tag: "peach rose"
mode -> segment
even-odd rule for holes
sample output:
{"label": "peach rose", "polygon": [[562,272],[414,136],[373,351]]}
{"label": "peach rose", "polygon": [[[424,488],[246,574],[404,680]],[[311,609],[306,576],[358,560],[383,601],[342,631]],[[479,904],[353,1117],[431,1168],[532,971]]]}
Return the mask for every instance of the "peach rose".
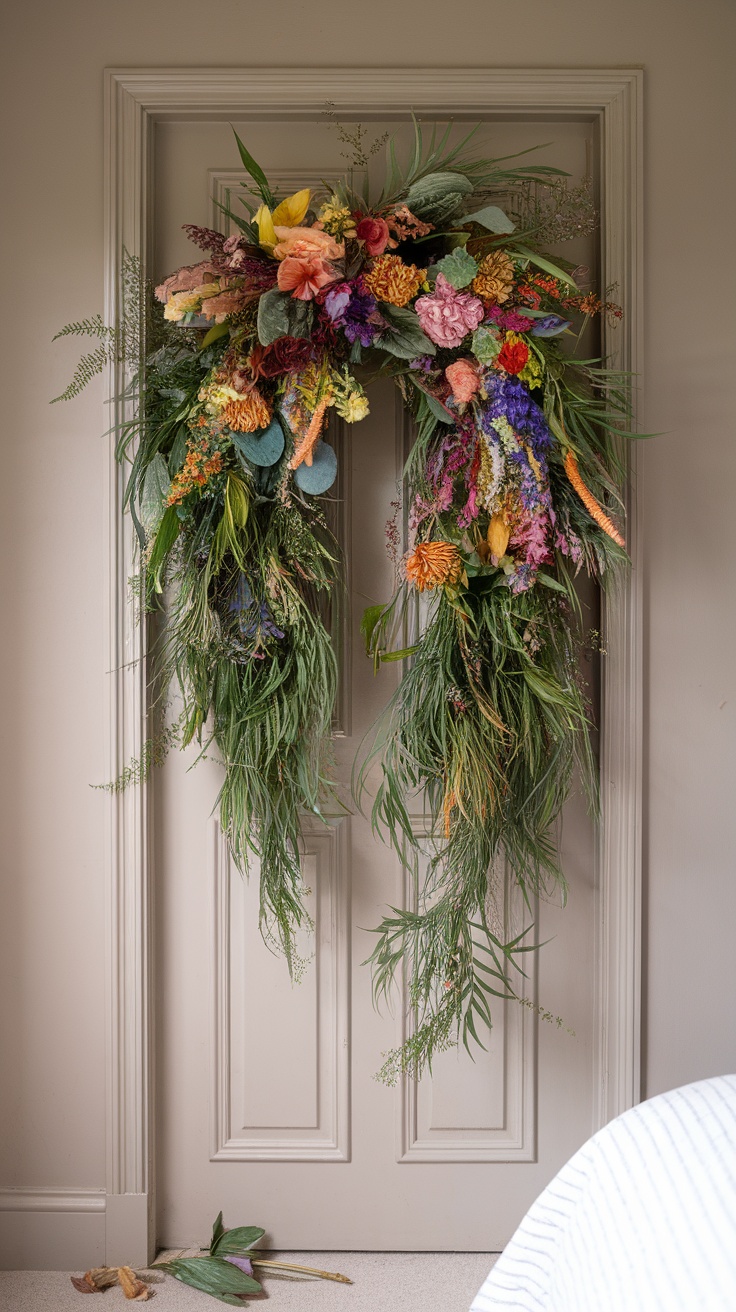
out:
{"label": "peach rose", "polygon": [[474,394],[478,391],[480,384],[480,379],[477,371],[472,362],[466,358],[461,358],[445,368],[445,376],[450,385],[454,399],[459,404],[464,404],[470,401]]}
{"label": "peach rose", "polygon": [[344,257],[344,244],[336,242],[330,234],[315,228],[276,226],[275,231],[278,241],[274,248],[273,254],[279,261],[291,256],[298,259],[320,258],[324,260],[338,259]]}

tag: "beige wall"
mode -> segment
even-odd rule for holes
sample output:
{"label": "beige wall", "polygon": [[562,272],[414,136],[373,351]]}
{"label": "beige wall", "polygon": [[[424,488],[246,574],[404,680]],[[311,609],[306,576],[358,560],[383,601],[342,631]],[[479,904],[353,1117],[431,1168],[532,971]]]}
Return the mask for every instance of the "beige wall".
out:
{"label": "beige wall", "polygon": [[120,6],[94,0],[24,0],[6,20],[2,84],[5,135],[3,257],[2,512],[3,630],[3,905],[0,949],[2,1038],[0,1186],[104,1186],[102,798],[89,785],[103,777],[103,441],[100,437],[101,387],[69,406],[50,409],[46,401],[66,383],[76,358],[76,344],[49,344],[58,325],[102,309],[102,69],[110,65],[348,64],[435,65],[643,66],[646,71],[646,351],[640,410],[644,427],[666,432],[646,450],[641,490],[646,528],[647,594],[647,869],[645,1074],[647,1094],[736,1067],[733,993],[736,821],[736,616],[731,575],[736,558],[736,444],[733,439],[734,196],[732,68],[735,12],[726,0],[522,0],[467,0],[444,26],[440,0],[258,4],[245,0],[126,0]]}

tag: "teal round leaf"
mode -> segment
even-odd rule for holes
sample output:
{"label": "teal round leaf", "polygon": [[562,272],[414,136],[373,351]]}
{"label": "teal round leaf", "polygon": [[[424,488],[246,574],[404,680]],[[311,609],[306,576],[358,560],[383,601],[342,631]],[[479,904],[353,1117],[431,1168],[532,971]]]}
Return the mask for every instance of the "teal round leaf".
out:
{"label": "teal round leaf", "polygon": [[311,466],[304,463],[298,466],[294,474],[294,480],[301,490],[311,495],[318,495],[327,491],[335,481],[337,473],[337,458],[332,446],[319,439],[313,450],[313,462]]}
{"label": "teal round leaf", "polygon": [[229,430],[230,439],[242,456],[251,463],[263,467],[273,466],[283,454],[285,443],[284,433],[278,420],[274,418],[268,427],[257,432],[251,433],[242,433]]}

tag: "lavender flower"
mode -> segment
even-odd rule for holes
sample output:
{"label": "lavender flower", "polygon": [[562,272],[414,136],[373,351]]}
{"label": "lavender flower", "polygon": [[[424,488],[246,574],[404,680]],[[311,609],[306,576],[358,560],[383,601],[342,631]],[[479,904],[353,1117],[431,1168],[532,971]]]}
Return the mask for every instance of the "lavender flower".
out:
{"label": "lavender flower", "polygon": [[347,340],[351,343],[358,342],[366,348],[372,344],[376,336],[385,326],[384,320],[378,312],[376,299],[367,289],[361,276],[351,283],[343,282],[331,288],[324,298],[324,308],[331,321],[337,326],[341,327]]}
{"label": "lavender flower", "polygon": [[481,425],[485,433],[491,433],[491,421],[496,418],[505,417],[514,431],[531,439],[532,448],[537,460],[552,444],[552,436],[542,410],[532,399],[526,387],[517,377],[488,371],[485,376],[485,385],[490,399],[481,412]]}

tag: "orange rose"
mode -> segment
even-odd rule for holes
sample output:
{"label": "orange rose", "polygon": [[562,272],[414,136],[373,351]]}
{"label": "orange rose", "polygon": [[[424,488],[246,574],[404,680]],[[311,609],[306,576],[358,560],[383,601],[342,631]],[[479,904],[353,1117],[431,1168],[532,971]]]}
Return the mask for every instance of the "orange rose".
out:
{"label": "orange rose", "polygon": [[464,404],[470,401],[474,394],[478,391],[480,384],[480,379],[476,369],[469,359],[460,359],[445,368],[445,376],[450,385],[454,399],[459,404]]}
{"label": "orange rose", "polygon": [[315,228],[276,226],[275,231],[278,241],[273,252],[276,259],[281,260],[290,257],[301,259],[319,258],[325,260],[334,260],[344,257],[344,244],[336,242],[330,234]]}

